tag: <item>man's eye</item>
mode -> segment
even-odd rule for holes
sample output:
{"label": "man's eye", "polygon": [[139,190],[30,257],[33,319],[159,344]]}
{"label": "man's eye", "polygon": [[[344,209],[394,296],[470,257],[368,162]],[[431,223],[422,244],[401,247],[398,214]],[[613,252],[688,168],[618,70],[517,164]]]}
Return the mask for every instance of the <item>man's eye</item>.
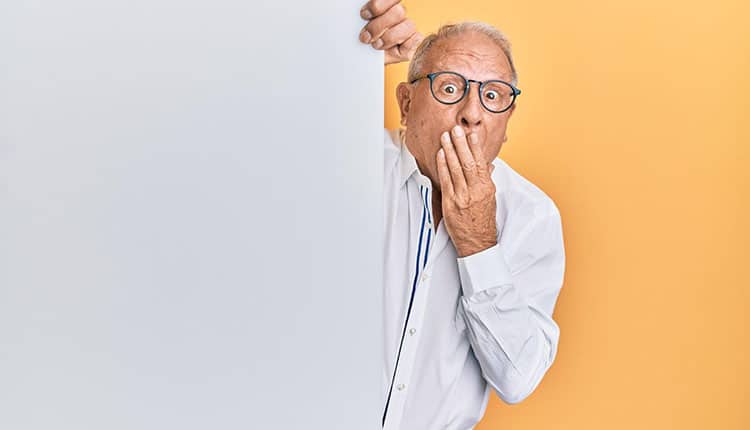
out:
{"label": "man's eye", "polygon": [[456,91],[456,87],[453,85],[446,85],[444,88],[444,92],[446,92],[448,94],[454,94]]}
{"label": "man's eye", "polygon": [[499,96],[499,94],[495,91],[488,91],[485,93],[485,97],[489,100],[494,100],[498,98]]}

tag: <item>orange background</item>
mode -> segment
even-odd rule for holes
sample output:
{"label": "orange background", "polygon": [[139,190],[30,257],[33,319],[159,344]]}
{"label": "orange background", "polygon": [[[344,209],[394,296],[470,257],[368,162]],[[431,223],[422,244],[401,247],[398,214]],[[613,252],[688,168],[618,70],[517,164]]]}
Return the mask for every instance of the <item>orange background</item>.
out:
{"label": "orange background", "polygon": [[[750,323],[747,313],[750,302],[750,210],[750,150],[750,8],[747,1],[583,0],[558,1],[408,0],[403,3],[423,34],[436,30],[443,23],[467,19],[487,21],[510,36],[522,91],[500,157],[550,195],[561,210],[567,258],[565,281],[554,315],[562,330],[557,359],[536,391],[522,403],[511,407],[493,395],[478,430],[523,429],[750,429]],[[386,128],[398,128],[399,116],[394,94],[397,83],[405,79],[407,67],[403,64],[386,67]]]}

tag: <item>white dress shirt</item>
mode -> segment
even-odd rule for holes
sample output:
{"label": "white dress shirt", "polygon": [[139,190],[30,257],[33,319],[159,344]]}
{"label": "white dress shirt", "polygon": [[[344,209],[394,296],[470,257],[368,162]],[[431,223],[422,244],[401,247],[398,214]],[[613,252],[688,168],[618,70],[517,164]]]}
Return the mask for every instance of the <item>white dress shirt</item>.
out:
{"label": "white dress shirt", "polygon": [[555,358],[560,330],[551,315],[563,282],[565,260],[560,215],[556,206],[546,194],[499,159],[495,159],[492,178],[497,190],[498,245],[459,259],[442,221],[435,227],[432,218],[432,182],[419,171],[415,159],[404,143],[402,130],[385,130],[385,168],[384,308],[383,416],[385,430],[471,430],[484,415],[491,387],[506,403],[519,403],[535,389]]}

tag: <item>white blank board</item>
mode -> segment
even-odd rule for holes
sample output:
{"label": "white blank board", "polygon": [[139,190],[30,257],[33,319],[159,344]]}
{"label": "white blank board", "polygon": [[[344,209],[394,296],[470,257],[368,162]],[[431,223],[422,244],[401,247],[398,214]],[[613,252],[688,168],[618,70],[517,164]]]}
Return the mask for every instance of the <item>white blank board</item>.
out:
{"label": "white blank board", "polygon": [[256,2],[221,0],[42,0],[33,2],[2,1],[0,11],[0,429],[36,429],[378,429],[382,410],[379,358],[381,354],[383,56],[357,41],[359,2]]}

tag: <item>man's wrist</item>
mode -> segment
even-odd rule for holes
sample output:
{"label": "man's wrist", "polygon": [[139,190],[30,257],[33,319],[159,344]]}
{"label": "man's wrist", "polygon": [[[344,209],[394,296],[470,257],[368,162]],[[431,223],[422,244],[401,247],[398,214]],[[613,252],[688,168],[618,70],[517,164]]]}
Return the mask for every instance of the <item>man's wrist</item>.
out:
{"label": "man's wrist", "polygon": [[460,258],[466,257],[481,252],[494,246],[498,243],[496,239],[488,240],[468,242],[456,246],[457,255]]}
{"label": "man's wrist", "polygon": [[509,267],[506,261],[504,253],[499,244],[496,245],[475,254],[465,257],[458,257],[457,261],[462,290],[465,297],[471,297],[478,292],[488,289],[512,283],[512,278]]}

